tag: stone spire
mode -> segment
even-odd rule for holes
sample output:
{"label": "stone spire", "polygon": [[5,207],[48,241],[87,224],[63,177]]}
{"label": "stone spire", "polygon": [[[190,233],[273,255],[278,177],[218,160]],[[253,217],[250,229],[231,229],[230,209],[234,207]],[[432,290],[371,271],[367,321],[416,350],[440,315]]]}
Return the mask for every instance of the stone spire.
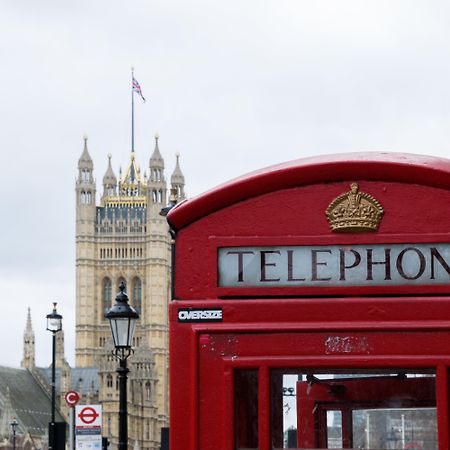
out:
{"label": "stone spire", "polygon": [[55,355],[56,353],[55,365],[56,369],[60,369],[60,392],[61,394],[70,390],[71,386],[71,370],[69,365],[65,358],[64,341],[64,330],[62,329],[56,333],[56,342]]}
{"label": "stone spire", "polygon": [[152,169],[159,169],[163,170],[164,168],[164,161],[161,155],[159,148],[159,136],[157,133],[155,136],[155,147],[153,152],[150,158],[149,164],[151,176],[152,179],[153,172]]}
{"label": "stone spire", "polygon": [[76,183],[77,201],[77,205],[87,205],[91,207],[95,210],[95,181],[93,175],[93,170],[94,166],[87,147],[87,138],[86,134],[83,138],[84,142],[84,148],[78,162],[78,177]]}
{"label": "stone spire", "polygon": [[84,142],[84,146],[82,154],[79,159],[78,164],[78,168],[81,169],[87,169],[92,171],[93,169],[93,162],[88,150],[87,143],[88,138],[86,134],[83,137]]}
{"label": "stone spire", "polygon": [[112,168],[111,161],[111,154],[108,154],[108,167],[103,178],[103,196],[112,196],[116,195],[117,181],[117,179]]}
{"label": "stone spire", "polygon": [[32,370],[35,366],[35,335],[32,326],[31,315],[30,308],[28,308],[28,312],[26,325],[23,338],[23,358],[21,362],[21,367],[27,369]]}
{"label": "stone spire", "polygon": [[55,361],[56,365],[54,366],[57,368],[61,368],[64,364],[65,360],[64,339],[64,330],[62,329],[56,333],[55,332],[56,336]]}
{"label": "stone spire", "polygon": [[150,206],[150,216],[158,215],[162,207],[166,205],[166,183],[164,173],[164,162],[159,149],[159,135],[155,134],[155,147],[150,159],[149,165],[150,169],[150,175],[147,184],[148,185],[147,194],[149,198],[148,203]]}
{"label": "stone spire", "polygon": [[176,152],[176,165],[171,177],[171,191],[176,193],[177,197],[177,201],[183,200],[185,197],[184,187],[185,185],[185,179],[180,167],[179,162],[180,154]]}

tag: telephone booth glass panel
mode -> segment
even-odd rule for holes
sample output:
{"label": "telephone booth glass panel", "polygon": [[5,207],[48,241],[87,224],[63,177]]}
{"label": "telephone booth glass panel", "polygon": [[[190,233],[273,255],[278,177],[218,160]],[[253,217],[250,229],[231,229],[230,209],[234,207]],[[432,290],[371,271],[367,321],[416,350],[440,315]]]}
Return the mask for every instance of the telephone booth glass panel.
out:
{"label": "telephone booth glass panel", "polygon": [[271,412],[271,434],[274,449],[298,448],[303,449],[330,448],[375,449],[428,449],[433,450],[438,448],[436,413],[435,374],[433,370],[379,369],[375,370],[338,370],[272,371]]}

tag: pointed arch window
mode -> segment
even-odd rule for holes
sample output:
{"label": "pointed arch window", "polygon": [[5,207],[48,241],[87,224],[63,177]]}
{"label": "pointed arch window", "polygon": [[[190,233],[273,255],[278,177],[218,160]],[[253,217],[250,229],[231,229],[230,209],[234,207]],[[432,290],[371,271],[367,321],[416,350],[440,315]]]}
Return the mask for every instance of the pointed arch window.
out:
{"label": "pointed arch window", "polygon": [[89,169],[82,169],[81,172],[81,181],[85,183],[89,183],[91,180],[91,173]]}
{"label": "pointed arch window", "polygon": [[113,386],[113,378],[111,374],[108,374],[107,377],[107,386],[108,388],[112,388]]}
{"label": "pointed arch window", "polygon": [[142,284],[141,280],[137,277],[133,279],[133,305],[135,309],[139,312],[141,311],[142,303]]}
{"label": "pointed arch window", "polygon": [[111,307],[112,303],[111,304],[112,296],[112,284],[110,279],[106,277],[103,281],[103,290],[102,294],[103,300],[103,310],[106,311]]}

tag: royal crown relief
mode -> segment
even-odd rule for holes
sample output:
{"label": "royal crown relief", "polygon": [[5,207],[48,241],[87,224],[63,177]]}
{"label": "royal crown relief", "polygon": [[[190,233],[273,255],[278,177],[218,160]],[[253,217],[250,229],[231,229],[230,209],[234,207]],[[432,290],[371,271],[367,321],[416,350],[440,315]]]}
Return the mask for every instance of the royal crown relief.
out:
{"label": "royal crown relief", "polygon": [[328,207],[326,211],[326,215],[333,232],[360,232],[377,231],[384,213],[383,207],[375,198],[368,194],[360,191],[357,183],[352,183],[350,187],[350,191],[342,194],[333,200]]}

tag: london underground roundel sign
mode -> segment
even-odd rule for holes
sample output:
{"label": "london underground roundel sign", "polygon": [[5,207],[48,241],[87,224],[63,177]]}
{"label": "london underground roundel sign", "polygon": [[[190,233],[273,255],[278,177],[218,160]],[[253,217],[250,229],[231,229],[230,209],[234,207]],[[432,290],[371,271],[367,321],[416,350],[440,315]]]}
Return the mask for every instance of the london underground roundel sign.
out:
{"label": "london underground roundel sign", "polygon": [[74,407],[78,402],[80,399],[79,394],[75,391],[68,391],[65,395],[65,399],[67,403],[70,407]]}
{"label": "london underground roundel sign", "polygon": [[81,410],[77,415],[83,425],[94,425],[94,423],[100,415],[96,410],[96,409],[90,406],[87,406]]}

